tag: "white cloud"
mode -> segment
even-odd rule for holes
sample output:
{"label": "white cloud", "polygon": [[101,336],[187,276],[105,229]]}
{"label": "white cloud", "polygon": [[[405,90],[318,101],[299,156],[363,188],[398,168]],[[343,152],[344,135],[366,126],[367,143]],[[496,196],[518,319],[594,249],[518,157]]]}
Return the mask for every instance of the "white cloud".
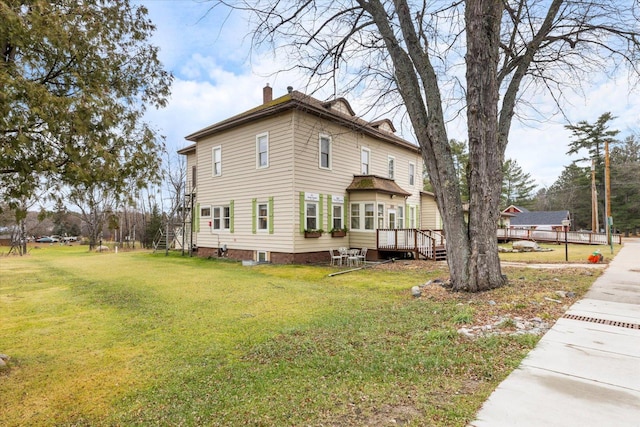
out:
{"label": "white cloud", "polygon": [[[140,1],[149,8],[151,18],[158,28],[153,42],[161,46],[161,59],[176,76],[169,105],[166,109],[147,113],[147,119],[156,124],[166,136],[169,149],[174,151],[188,144],[183,137],[193,132],[258,105],[262,102],[262,88],[268,82],[274,89],[274,97],[284,94],[289,85],[300,91],[307,91],[308,78],[295,71],[280,72],[291,67],[286,58],[276,57],[269,51],[251,55],[248,37],[249,29],[246,20],[238,14],[229,16],[221,9],[206,13],[212,3],[181,1]],[[564,127],[566,123],[564,116],[557,114],[553,101],[547,94],[532,92],[524,95],[545,117],[537,122],[520,123],[514,120],[505,156],[515,159],[525,172],[529,172],[540,186],[549,186],[557,179],[564,168],[573,160],[566,155],[571,135]],[[632,130],[637,130],[640,122],[640,99],[632,93],[630,86],[621,73],[616,80],[600,80],[602,84],[584,87],[585,97],[567,92],[566,116],[573,123],[583,120],[593,122],[606,110],[618,117],[611,125],[625,136]],[[465,126],[460,122],[449,123],[449,137],[462,140],[467,140]],[[366,107],[360,100],[346,96],[358,114],[363,112]],[[405,130],[405,139],[413,140],[407,129],[396,123],[397,127]],[[332,94],[322,91],[315,95],[321,99]]]}

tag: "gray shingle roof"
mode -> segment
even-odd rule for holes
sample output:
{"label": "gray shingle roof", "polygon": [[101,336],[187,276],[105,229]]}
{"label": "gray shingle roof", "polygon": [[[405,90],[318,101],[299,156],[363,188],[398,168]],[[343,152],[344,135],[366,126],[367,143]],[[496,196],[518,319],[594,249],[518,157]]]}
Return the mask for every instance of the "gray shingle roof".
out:
{"label": "gray shingle roof", "polygon": [[513,226],[542,225],[551,225],[558,226],[562,225],[562,221],[569,218],[569,211],[566,210],[562,211],[533,211],[523,212],[518,214],[510,220],[510,224]]}

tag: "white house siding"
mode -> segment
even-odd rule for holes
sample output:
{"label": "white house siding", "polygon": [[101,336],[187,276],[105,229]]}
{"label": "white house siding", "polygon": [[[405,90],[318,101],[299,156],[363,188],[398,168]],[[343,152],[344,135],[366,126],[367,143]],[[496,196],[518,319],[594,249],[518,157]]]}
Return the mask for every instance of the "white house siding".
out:
{"label": "white house siding", "polygon": [[422,196],[421,221],[420,228],[425,229],[442,229],[442,222],[440,214],[436,204],[434,196],[427,194],[423,194]]}
{"label": "white house siding", "polygon": [[[408,226],[410,206],[415,206],[417,227],[426,216],[421,212],[422,160],[418,151],[377,140],[360,132],[297,110],[288,110],[278,115],[257,120],[198,140],[196,155],[187,154],[188,172],[193,164],[197,164],[197,207],[233,205],[232,230],[212,230],[208,224],[214,218],[200,218],[197,236],[198,247],[215,248],[225,244],[230,250],[276,252],[284,254],[321,253],[340,246],[376,248],[376,231],[350,231],[344,238],[333,238],[329,232],[332,228],[330,207],[333,196],[343,199],[344,227],[350,228],[350,201],[385,203],[385,227],[387,227],[388,209],[395,208],[401,203],[404,208],[405,226]],[[370,174],[388,178],[388,155],[395,157],[395,182],[405,191],[411,193],[410,197],[373,192],[345,192],[355,175],[361,175],[360,154],[363,146],[371,151]],[[319,239],[305,238],[301,201],[308,194],[315,194],[321,201],[322,223],[317,225],[326,231]],[[258,230],[253,232],[253,199],[261,203],[273,202],[273,232]],[[269,166],[263,170],[256,167],[256,135],[269,133]],[[319,166],[319,138],[322,133],[331,137],[331,167],[328,171]],[[218,146],[222,149],[222,176],[212,176],[212,148]],[[415,166],[414,185],[409,185],[409,163]]]}
{"label": "white house siding", "polygon": [[[289,253],[294,249],[290,238],[293,207],[291,114],[285,114],[262,120],[216,134],[198,141],[198,202],[200,206],[218,206],[229,205],[233,200],[233,233],[229,230],[211,230],[208,226],[208,219],[201,218],[197,244],[202,247],[216,247],[225,244],[231,249],[275,251]],[[259,203],[269,203],[269,198],[273,198],[273,232],[258,230],[253,234],[253,198]],[[269,167],[262,169],[256,169],[256,135],[269,132]],[[222,152],[222,176],[212,177],[212,148],[220,145]]]}
{"label": "white house siding", "polygon": [[[294,230],[295,252],[310,252],[326,250],[340,246],[374,248],[376,241],[376,231],[349,231],[346,238],[332,238],[328,231],[332,228],[328,221],[329,216],[327,200],[334,194],[345,197],[344,209],[347,214],[345,226],[350,229],[349,217],[350,203],[357,197],[358,201],[385,202],[386,209],[391,205],[396,206],[400,203],[405,203],[405,215],[408,215],[408,205],[416,206],[416,214],[419,218],[420,193],[422,182],[422,161],[419,153],[368,137],[358,132],[301,112],[296,112],[295,117],[296,131],[295,144],[295,194],[303,193],[322,194],[322,212],[324,233],[321,238],[313,239],[305,238],[300,226],[300,196],[294,202],[296,214]],[[413,194],[405,200],[401,195],[391,199],[389,195],[372,192],[360,192],[349,195],[345,190],[353,180],[354,175],[360,175],[360,155],[362,147],[370,148],[371,152],[370,174],[388,177],[388,155],[395,156],[395,180],[402,189]],[[319,134],[329,135],[332,140],[332,158],[330,171],[319,167]],[[413,186],[409,185],[409,162],[415,164],[415,177]]]}

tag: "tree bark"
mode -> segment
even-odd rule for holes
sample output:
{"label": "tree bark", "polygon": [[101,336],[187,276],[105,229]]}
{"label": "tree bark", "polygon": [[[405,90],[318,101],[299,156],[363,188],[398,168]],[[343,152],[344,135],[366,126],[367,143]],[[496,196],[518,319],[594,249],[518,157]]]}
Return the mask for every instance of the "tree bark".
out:
{"label": "tree bark", "polygon": [[467,0],[465,9],[467,48],[466,63],[467,99],[467,118],[469,145],[470,188],[468,277],[466,283],[453,283],[455,289],[475,292],[495,288],[503,285],[507,281],[501,273],[500,262],[498,255],[496,231],[500,213],[499,209],[502,172],[503,153],[499,145],[498,120],[499,85],[497,75],[499,52],[501,15],[503,6],[501,0]]}

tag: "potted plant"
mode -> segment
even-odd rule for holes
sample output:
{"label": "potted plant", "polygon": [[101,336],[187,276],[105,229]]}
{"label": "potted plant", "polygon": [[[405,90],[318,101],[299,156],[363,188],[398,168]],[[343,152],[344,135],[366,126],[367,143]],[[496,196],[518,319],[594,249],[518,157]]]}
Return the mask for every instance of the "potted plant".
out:
{"label": "potted plant", "polygon": [[331,231],[332,238],[333,237],[345,237],[347,233],[347,228],[333,228]]}
{"label": "potted plant", "polygon": [[304,233],[305,238],[318,238],[323,234],[324,230],[320,229],[306,229],[305,228]]}

